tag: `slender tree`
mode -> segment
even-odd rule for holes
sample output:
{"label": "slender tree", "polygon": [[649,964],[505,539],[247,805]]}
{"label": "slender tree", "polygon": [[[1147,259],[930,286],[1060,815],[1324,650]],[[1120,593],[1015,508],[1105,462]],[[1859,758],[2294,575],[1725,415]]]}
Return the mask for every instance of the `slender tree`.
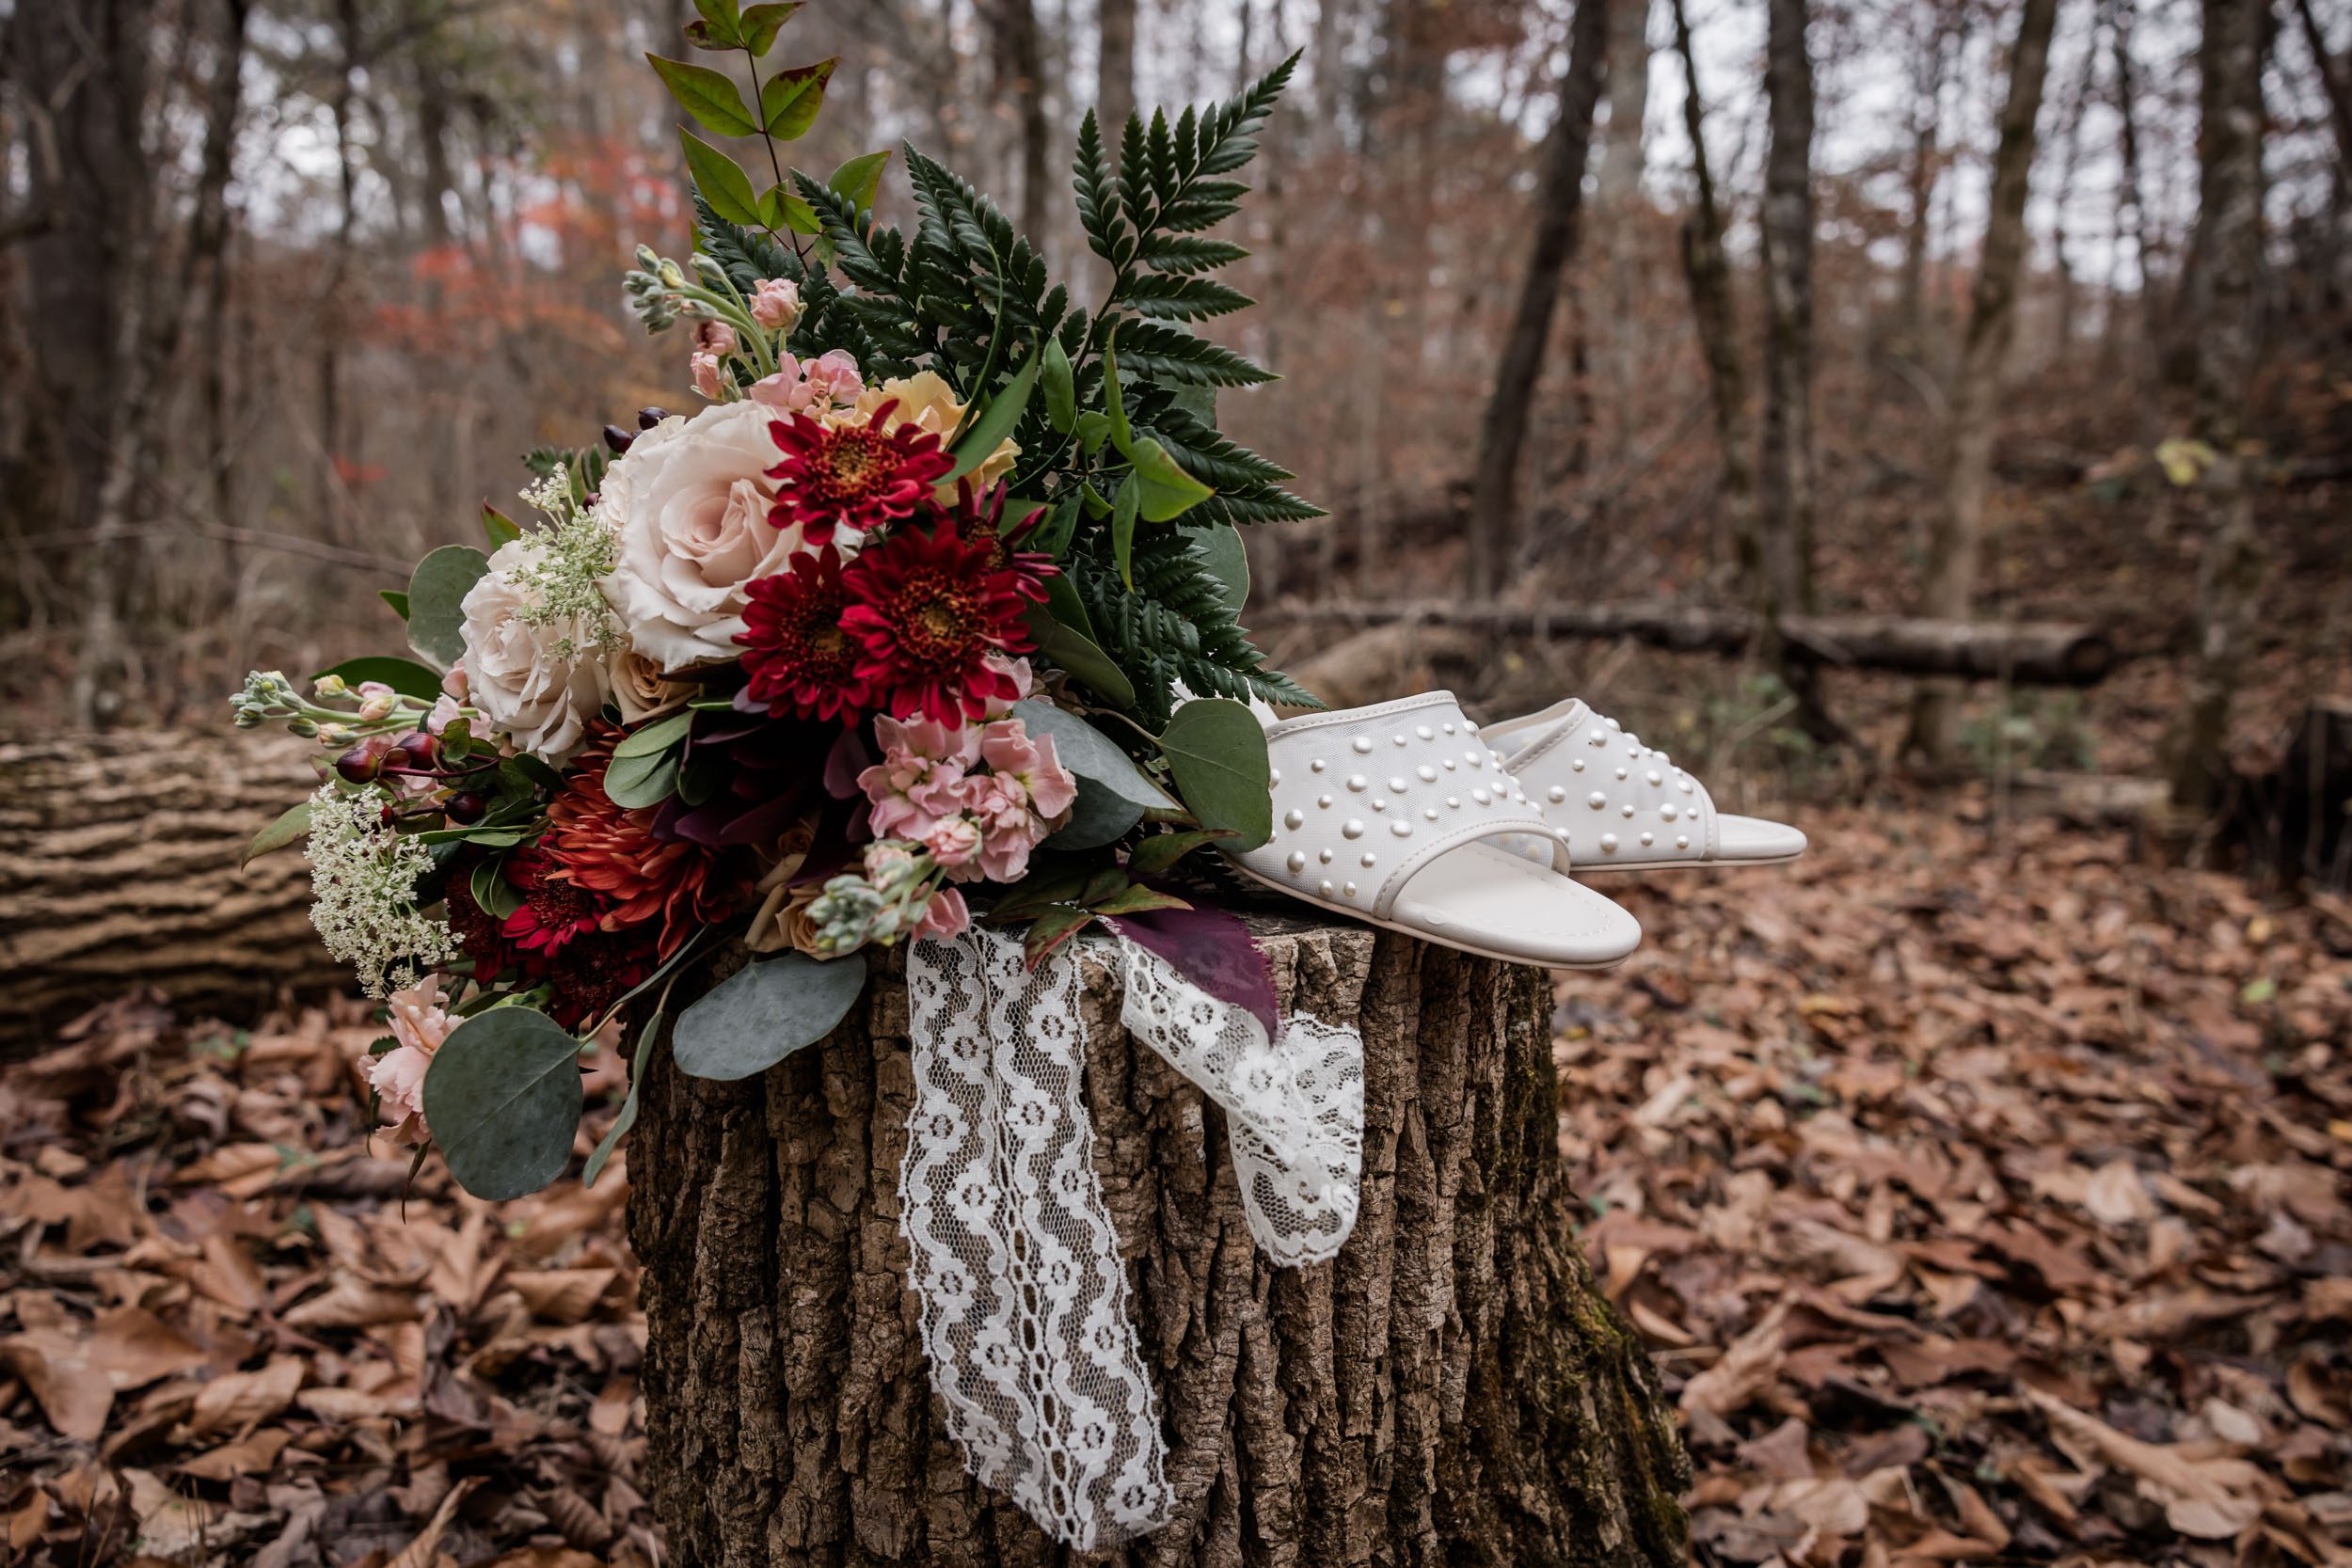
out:
{"label": "slender tree", "polygon": [[1764,404],[1760,443],[1758,527],[1750,563],[1766,656],[1777,665],[1805,732],[1823,743],[1842,739],[1843,732],[1827,711],[1815,665],[1793,655],[1778,632],[1779,616],[1813,609],[1812,552],[1815,498],[1811,259],[1814,217],[1810,158],[1815,121],[1813,75],[1807,39],[1807,0],[1769,0],[1766,79],[1770,140],[1766,161],[1762,228],[1767,326],[1763,356]]}
{"label": "slender tree", "polygon": [[1609,27],[1609,0],[1577,0],[1568,57],[1558,83],[1556,117],[1547,140],[1534,203],[1533,243],[1517,306],[1480,431],[1472,484],[1466,585],[1470,599],[1484,601],[1496,594],[1516,536],[1518,471],[1565,271],[1578,243],[1583,182],[1596,112],[1605,77]]}
{"label": "slender tree", "polygon": [[[1931,617],[1963,621],[1972,616],[1980,568],[1989,500],[1992,452],[2002,373],[2013,340],[2018,283],[2026,253],[2025,214],[2058,0],[2025,0],[2010,56],[2010,80],[1993,172],[1990,207],[1982,252],[1972,288],[1971,310],[1952,404],[1947,459],[1945,505],[1933,515],[1921,610]],[[1931,766],[1947,760],[1954,740],[1959,691],[1947,681],[1927,681],[1915,691],[1905,752]]]}
{"label": "slender tree", "polygon": [[1096,103],[1106,137],[1114,140],[1136,105],[1136,0],[1099,0],[1099,42]]}
{"label": "slender tree", "polygon": [[1684,0],[1671,0],[1676,44],[1685,76],[1684,125],[1692,151],[1695,198],[1679,233],[1681,259],[1708,382],[1711,406],[1722,459],[1721,496],[1713,554],[1719,563],[1729,556],[1724,545],[1747,549],[1755,532],[1755,479],[1751,448],[1755,437],[1737,330],[1730,270],[1723,242],[1724,226],[1704,133],[1704,101]]}
{"label": "slender tree", "polygon": [[2224,803],[2231,773],[2226,755],[2230,711],[2253,630],[2262,564],[2243,444],[2248,436],[2244,416],[2254,363],[2256,288],[2262,262],[2262,71],[2267,8],[2234,0],[2202,0],[2203,36],[2198,57],[2201,86],[2199,232],[2190,314],[2197,325],[2195,403],[2198,430],[2211,454],[2200,483],[2208,521],[2200,562],[2195,607],[2196,638],[2187,689],[2169,748],[2171,801],[2179,812],[2203,816]]}
{"label": "slender tree", "polygon": [[1047,114],[1043,43],[1033,0],[995,0],[993,38],[998,91],[1009,100],[1015,118],[1020,194],[1019,217],[1022,231],[1045,244],[1051,200],[1057,193],[1049,176],[1050,133]]}

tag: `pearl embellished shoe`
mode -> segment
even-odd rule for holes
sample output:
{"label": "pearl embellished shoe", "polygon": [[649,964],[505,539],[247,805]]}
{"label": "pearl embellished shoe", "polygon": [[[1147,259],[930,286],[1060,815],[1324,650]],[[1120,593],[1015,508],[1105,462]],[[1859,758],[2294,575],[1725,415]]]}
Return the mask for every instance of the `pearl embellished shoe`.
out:
{"label": "pearl embellished shoe", "polygon": [[1783,863],[1799,859],[1808,843],[1804,832],[1784,823],[1717,812],[1704,784],[1581,700],[1571,698],[1539,713],[1488,726],[1486,739],[1504,754],[1504,768],[1564,836],[1581,872]]}
{"label": "pearl embellished shoe", "polygon": [[[1275,826],[1264,847],[1227,856],[1246,875],[1318,908],[1484,957],[1552,968],[1604,968],[1631,954],[1642,934],[1636,919],[1606,897],[1570,879],[1566,837],[1550,823],[1446,691],[1375,705],[1279,721],[1267,727]],[[1533,842],[1545,852],[1532,859],[1511,848]]]}

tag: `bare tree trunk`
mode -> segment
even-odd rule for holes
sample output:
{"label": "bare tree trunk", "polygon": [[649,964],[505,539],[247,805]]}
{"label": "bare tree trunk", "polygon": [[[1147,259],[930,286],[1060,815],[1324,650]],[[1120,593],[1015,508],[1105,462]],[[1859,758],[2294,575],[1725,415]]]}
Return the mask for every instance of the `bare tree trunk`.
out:
{"label": "bare tree trunk", "polygon": [[1843,730],[1828,713],[1814,666],[1788,657],[1775,627],[1782,613],[1809,613],[1814,608],[1811,555],[1815,499],[1811,258],[1814,218],[1809,160],[1815,119],[1812,67],[1807,45],[1807,0],[1768,0],[1767,66],[1770,141],[1766,163],[1762,228],[1767,324],[1763,360],[1764,405],[1760,444],[1758,528],[1749,565],[1760,622],[1766,629],[1765,650],[1798,705],[1797,716],[1809,735],[1825,743],[1843,739]]}
{"label": "bare tree trunk", "polygon": [[1734,550],[1752,548],[1756,527],[1755,478],[1750,445],[1755,437],[1739,343],[1730,270],[1723,245],[1723,224],[1703,129],[1705,108],[1684,0],[1671,0],[1676,40],[1685,77],[1684,124],[1692,150],[1696,197],[1680,234],[1682,263],[1708,381],[1711,404],[1722,460],[1721,498],[1711,553],[1719,564],[1728,562]]}
{"label": "bare tree trunk", "polygon": [[[1131,1307],[1151,1370],[1178,1506],[1174,1523],[1089,1561],[1106,1564],[1502,1564],[1656,1568],[1683,1562],[1685,1461],[1645,1352],[1596,1288],[1574,1236],[1575,1204],[1560,1164],[1544,975],[1353,927],[1273,920],[1259,927],[1287,1006],[1361,1022],[1367,1073],[1363,1209],[1353,1239],[1333,1263],[1278,1272],[1251,1245],[1218,1110],[1119,1024],[1118,979],[1106,965],[1086,962],[1087,1085],[1105,1196],[1132,1269]],[[629,1150],[630,1237],[644,1267],[648,1489],[678,1568],[771,1568],[1062,1563],[1071,1560],[1005,1498],[972,1481],[928,1381],[899,1228],[897,1181],[913,1087],[904,985],[889,972],[834,1037],[740,1085],[689,1081],[657,1050]]]}
{"label": "bare tree trunk", "polygon": [[[2167,322],[2158,283],[2158,247],[2148,210],[2137,115],[2138,89],[2137,69],[2131,46],[2132,0],[2110,0],[2109,24],[2114,71],[2115,107],[2119,118],[2119,146],[2124,187],[2129,198],[2135,260],[2140,275],[2139,294],[2144,355],[2151,365],[2163,356]],[[2153,411],[2143,389],[2144,423],[2153,424]],[[2136,378],[2144,388],[2145,378]]]}
{"label": "bare tree trunk", "polygon": [[1136,106],[1136,71],[1135,68],[1136,0],[1099,0],[1099,53],[1096,101],[1105,145],[1117,149],[1121,128]]}
{"label": "bare tree trunk", "polygon": [[2352,81],[2347,81],[2345,67],[2330,51],[2311,0],[2294,0],[2306,41],[2329,107],[2329,120],[2342,167],[2352,167]]}
{"label": "bare tree trunk", "polygon": [[[1985,239],[1972,291],[1971,310],[1952,406],[1946,480],[1947,504],[1935,514],[1931,532],[1921,614],[1944,620],[1967,620],[1973,615],[1986,526],[1994,441],[2002,375],[2014,336],[2016,295],[2026,250],[2025,213],[2058,0],[2024,0],[1995,155]],[[1923,682],[1915,691],[1905,752],[1931,766],[1945,762],[1954,745],[1959,692],[1948,682]]]}
{"label": "bare tree trunk", "polygon": [[2052,351],[2044,363],[2067,359],[2074,346],[2079,289],[2070,246],[2070,214],[2081,160],[2083,118],[2096,81],[2098,55],[2095,46],[2085,47],[2080,71],[2067,98],[2061,119],[2061,165],[2054,199],[2053,254],[2058,292]]}
{"label": "bare tree trunk", "polygon": [[1565,271],[1579,238],[1583,176],[1592,136],[1594,116],[1605,78],[1610,0],[1577,0],[1568,60],[1559,82],[1557,117],[1548,138],[1533,214],[1534,235],[1520,294],[1481,427],[1471,496],[1466,587],[1472,600],[1488,600],[1497,591],[1515,539],[1518,467]]}
{"label": "bare tree trunk", "polygon": [[1644,129],[1648,93],[1650,0],[1618,0],[1613,11],[1607,78],[1608,123],[1597,155],[1597,196],[1600,205],[1608,266],[1608,310],[1602,343],[1618,440],[1622,446],[1633,404],[1644,352],[1645,324],[1639,321],[1634,297],[1643,227],[1637,222],[1645,164]]}
{"label": "bare tree trunk", "polygon": [[1950,11],[1940,3],[1930,8],[1920,21],[1924,35],[1914,63],[1904,247],[1896,313],[1896,333],[1901,351],[1916,361],[1925,358],[1925,269],[1932,224],[1933,199],[1942,160],[1940,142],[1943,84],[1956,36]]}
{"label": "bare tree trunk", "polygon": [[2209,522],[2200,563],[2195,615],[2197,637],[2185,699],[2168,749],[2172,804],[2179,813],[2207,816],[2223,802],[2232,776],[2227,758],[2230,710],[2251,638],[2263,569],[2245,455],[2243,409],[2250,389],[2255,350],[2255,293],[2262,261],[2262,71],[2265,8],[2230,0],[2204,0],[2201,50],[2200,228],[2192,315],[2199,327],[2196,390],[2199,432],[2214,454],[2200,485],[2206,498]]}
{"label": "bare tree trunk", "polygon": [[1010,100],[1017,119],[1021,231],[1039,245],[1047,245],[1051,186],[1048,171],[1050,134],[1047,119],[1042,41],[1033,0],[995,0],[994,46],[998,92]]}

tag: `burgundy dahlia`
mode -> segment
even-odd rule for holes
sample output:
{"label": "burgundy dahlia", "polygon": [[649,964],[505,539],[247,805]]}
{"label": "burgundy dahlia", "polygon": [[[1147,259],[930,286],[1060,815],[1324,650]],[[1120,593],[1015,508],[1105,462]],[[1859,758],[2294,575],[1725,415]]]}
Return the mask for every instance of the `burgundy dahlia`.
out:
{"label": "burgundy dahlia", "polygon": [[598,928],[611,933],[648,925],[657,932],[656,950],[665,960],[700,928],[724,919],[747,897],[751,881],[739,859],[696,843],[659,838],[654,832],[656,810],[616,806],[604,790],[604,774],[623,732],[604,727],[596,735],[548,808],[548,826],[537,844],[549,864],[546,877],[597,895],[603,906]]}
{"label": "burgundy dahlia", "polygon": [[842,616],[842,626],[863,647],[857,674],[870,686],[874,705],[892,718],[923,717],[955,727],[983,718],[990,700],[1015,701],[1020,691],[1010,675],[989,665],[987,655],[1026,653],[1032,645],[1024,623],[1027,601],[1019,573],[993,565],[993,542],[965,541],[952,526],[899,530],[881,544],[862,551],[842,577],[852,601]]}
{"label": "burgundy dahlia", "polygon": [[838,554],[828,546],[795,557],[786,571],[746,584],[745,631],[734,640],[747,649],[740,660],[748,677],[748,699],[773,716],[851,721],[868,702],[867,685],[857,673],[862,650],[841,625],[841,617],[850,601]]}
{"label": "burgundy dahlia", "polygon": [[816,546],[830,542],[836,527],[870,531],[909,516],[929,499],[932,487],[954,466],[937,436],[908,422],[887,433],[882,426],[897,405],[896,401],[883,404],[866,423],[831,425],[801,413],[771,423],[771,436],[785,456],[767,475],[781,483],[768,518],[776,528],[801,527],[803,540]]}

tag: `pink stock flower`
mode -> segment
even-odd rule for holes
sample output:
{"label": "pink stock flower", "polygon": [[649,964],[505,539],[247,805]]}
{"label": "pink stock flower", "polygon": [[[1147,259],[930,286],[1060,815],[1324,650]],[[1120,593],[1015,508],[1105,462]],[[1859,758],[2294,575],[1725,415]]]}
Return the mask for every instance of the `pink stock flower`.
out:
{"label": "pink stock flower", "polygon": [[724,399],[726,385],[719,356],[698,351],[691,356],[691,364],[693,385],[697,392],[707,399],[716,402]]}
{"label": "pink stock flower", "polygon": [[964,931],[970,925],[970,912],[961,893],[955,888],[943,886],[934,890],[913,934],[916,939],[951,940]]}
{"label": "pink stock flower", "polygon": [[750,395],[755,402],[787,413],[811,413],[820,416],[831,413],[836,404],[854,404],[865,390],[855,358],[843,350],[833,350],[814,360],[801,360],[788,354],[782,355],[778,372],[754,384]]}
{"label": "pink stock flower", "polygon": [[366,1064],[366,1073],[380,1101],[384,1120],[421,1139],[424,1132],[421,1089],[431,1060],[454,1025],[447,1012],[439,975],[429,975],[414,987],[396,991],[388,998],[390,1030],[398,1045]]}
{"label": "pink stock flower", "polygon": [[977,781],[970,807],[980,824],[982,843],[978,860],[980,874],[993,882],[1013,882],[1025,875],[1031,851],[1049,830],[1031,808],[1028,793],[1017,777],[997,773]]}
{"label": "pink stock flower", "polygon": [[791,280],[769,278],[759,280],[750,306],[750,314],[760,325],[772,331],[790,331],[803,313],[799,286]]}
{"label": "pink stock flower", "polygon": [[1035,682],[1034,671],[1026,658],[993,653],[983,657],[985,664],[1010,679],[1015,692],[1011,697],[993,697],[987,699],[984,717],[989,720],[1002,720],[1010,715],[1014,705],[1031,696]]}
{"label": "pink stock flower", "polygon": [[952,876],[969,866],[980,854],[983,841],[979,824],[968,816],[960,814],[941,819],[922,840],[935,862]]}
{"label": "pink stock flower", "polygon": [[980,753],[995,777],[1018,780],[1032,810],[1053,827],[1073,806],[1076,797],[1075,780],[1059,765],[1051,735],[1029,736],[1022,720],[1007,719],[988,723],[982,733]]}
{"label": "pink stock flower", "polygon": [[979,735],[970,729],[955,729],[932,721],[898,721],[885,718],[876,720],[876,736],[884,752],[883,761],[862,771],[857,780],[872,805],[871,823],[877,835],[924,838],[945,818],[961,812],[970,784],[965,775],[979,759]]}
{"label": "pink stock flower", "polygon": [[697,352],[722,357],[737,353],[739,344],[739,337],[730,325],[712,319],[704,319],[696,324],[693,334],[693,346]]}

